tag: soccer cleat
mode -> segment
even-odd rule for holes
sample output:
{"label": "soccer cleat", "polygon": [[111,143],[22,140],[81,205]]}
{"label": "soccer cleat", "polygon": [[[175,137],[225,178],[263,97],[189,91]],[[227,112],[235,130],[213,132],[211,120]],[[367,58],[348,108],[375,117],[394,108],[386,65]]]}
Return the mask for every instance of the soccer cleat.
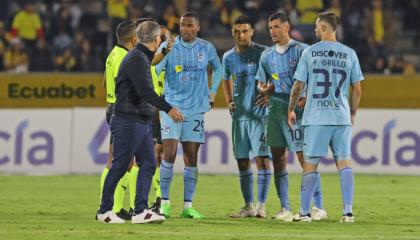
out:
{"label": "soccer cleat", "polygon": [[160,213],[160,214],[166,217],[167,218],[171,217],[170,216],[171,210],[170,204],[166,203],[162,205],[161,204]]}
{"label": "soccer cleat", "polygon": [[189,218],[198,219],[202,219],[205,217],[194,209],[195,208],[189,207],[191,208],[184,209],[181,214],[180,217],[183,218]]}
{"label": "soccer cleat", "polygon": [[108,211],[102,214],[98,211],[96,215],[96,220],[103,223],[116,224],[122,224],[126,222],[121,218],[117,216],[114,212],[110,211]]}
{"label": "soccer cleat", "polygon": [[257,213],[254,207],[255,206],[245,206],[241,208],[241,209],[238,213],[234,213],[229,215],[230,218],[242,218],[255,217],[255,216]]}
{"label": "soccer cleat", "polygon": [[343,215],[340,220],[340,223],[354,223],[354,217],[352,213],[348,213],[344,215]]}
{"label": "soccer cleat", "polygon": [[311,216],[312,220],[316,221],[323,220],[327,219],[328,218],[327,213],[325,210],[314,207],[313,207],[311,211]]}
{"label": "soccer cleat", "polygon": [[300,215],[302,214],[298,213],[291,218],[285,221],[296,222],[310,222],[312,221],[311,216],[310,214],[304,215]]}
{"label": "soccer cleat", "polygon": [[126,221],[132,220],[131,219],[131,213],[122,208],[119,212],[116,213],[117,216],[122,219]]}
{"label": "soccer cleat", "polygon": [[154,212],[149,209],[146,209],[141,212],[142,213],[134,214],[131,219],[131,223],[135,224],[152,223],[162,223],[165,221],[165,217]]}
{"label": "soccer cleat", "polygon": [[282,208],[277,214],[272,217],[272,219],[274,219],[286,221],[290,221],[293,216],[293,215],[291,211],[284,208]]}

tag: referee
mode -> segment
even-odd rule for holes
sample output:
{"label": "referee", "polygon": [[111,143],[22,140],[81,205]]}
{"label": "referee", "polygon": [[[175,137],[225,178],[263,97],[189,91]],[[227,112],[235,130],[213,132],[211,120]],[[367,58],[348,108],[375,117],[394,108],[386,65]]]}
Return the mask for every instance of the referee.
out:
{"label": "referee", "polygon": [[174,122],[182,122],[183,118],[182,114],[154,92],[150,71],[150,62],[161,41],[160,36],[160,26],[155,22],[149,21],[145,21],[138,26],[136,31],[137,37],[139,43],[125,56],[120,66],[116,83],[116,90],[117,100],[115,104],[110,126],[113,139],[113,160],[112,165],[106,178],[104,184],[100,208],[97,213],[97,217],[98,221],[106,223],[123,223],[125,221],[112,212],[114,190],[119,181],[123,176],[128,168],[133,154],[140,168],[137,180],[136,197],[134,213],[131,220],[132,223],[163,222],[166,218],[148,209],[148,205],[147,201],[153,175],[156,168],[152,135],[152,121],[156,107],[165,112],[172,118]]}

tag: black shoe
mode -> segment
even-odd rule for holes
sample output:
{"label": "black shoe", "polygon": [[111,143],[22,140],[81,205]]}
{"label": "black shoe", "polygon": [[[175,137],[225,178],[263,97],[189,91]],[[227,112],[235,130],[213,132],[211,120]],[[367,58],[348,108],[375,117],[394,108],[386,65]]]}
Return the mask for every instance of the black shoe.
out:
{"label": "black shoe", "polygon": [[150,208],[150,210],[151,210],[156,213],[160,215],[162,214],[160,214],[161,202],[161,198],[157,197],[159,198],[156,198],[156,200],[152,205]]}
{"label": "black shoe", "polygon": [[129,221],[131,220],[131,215],[132,217],[131,213],[130,213],[124,209],[123,208],[117,213],[116,214],[117,216],[124,220]]}

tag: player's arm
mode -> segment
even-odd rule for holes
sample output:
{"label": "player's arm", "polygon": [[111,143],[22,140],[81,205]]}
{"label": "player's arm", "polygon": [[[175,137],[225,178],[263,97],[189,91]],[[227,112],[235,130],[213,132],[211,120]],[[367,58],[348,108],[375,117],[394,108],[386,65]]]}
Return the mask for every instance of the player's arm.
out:
{"label": "player's arm", "polygon": [[267,96],[271,95],[274,91],[274,84],[269,83],[268,81],[269,77],[267,76],[267,72],[265,68],[264,61],[265,63],[265,57],[264,52],[259,61],[259,65],[255,79],[258,81],[257,88],[261,96]]}
{"label": "player's arm", "polygon": [[361,89],[361,82],[359,81],[353,84],[352,83],[352,88],[351,103],[351,107],[350,105],[351,111],[351,121],[354,125],[356,113],[361,99],[362,90]]}
{"label": "player's arm", "polygon": [[[165,56],[156,57],[156,53],[154,57],[152,60],[151,66],[152,65],[154,65],[156,70],[156,74],[159,76],[162,71],[166,68],[167,62],[166,54],[159,54]],[[162,43],[157,52],[160,53],[162,52],[166,45],[166,43]],[[153,64],[153,62],[154,60],[156,64]],[[157,58],[159,59],[154,59]]]}
{"label": "player's arm", "polygon": [[174,42],[173,38],[170,38],[166,44],[164,43],[162,44],[163,46],[160,50],[155,53],[153,58],[151,62],[151,65],[154,66],[160,63],[171,50],[173,46]]}
{"label": "player's arm", "polygon": [[106,71],[104,71],[102,82],[102,85],[105,90],[106,90]]}
{"label": "player's arm", "polygon": [[350,80],[352,88],[351,100],[350,104],[351,104],[350,108],[351,114],[351,121],[354,125],[356,113],[361,99],[362,90],[361,89],[361,81],[365,79],[364,78],[361,70],[357,55],[355,51],[352,52],[353,56],[353,63],[350,76]]}
{"label": "player's arm", "polygon": [[212,68],[211,86],[210,89],[210,102],[211,106],[214,103],[216,94],[222,78],[223,69],[222,71],[222,65],[216,51],[215,47],[211,44],[210,46],[209,53],[209,62]]}
{"label": "player's arm", "polygon": [[294,110],[296,107],[298,101],[305,87],[305,86],[304,82],[297,80],[293,84],[290,96],[288,111],[288,124],[291,129],[294,124],[295,124],[296,120],[296,116]]}

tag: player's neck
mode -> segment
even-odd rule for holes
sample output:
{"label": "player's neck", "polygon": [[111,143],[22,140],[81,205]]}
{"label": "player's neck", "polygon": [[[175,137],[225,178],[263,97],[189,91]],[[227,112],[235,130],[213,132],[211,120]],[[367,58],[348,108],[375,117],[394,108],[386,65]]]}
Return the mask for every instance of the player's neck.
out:
{"label": "player's neck", "polygon": [[118,45],[124,48],[129,51],[130,50],[133,48],[129,45],[132,45],[128,43],[117,42],[117,46]]}
{"label": "player's neck", "polygon": [[187,43],[189,44],[194,42],[196,39],[196,37],[191,39],[188,41],[184,39],[181,37],[180,40],[181,38],[182,42]]}
{"label": "player's neck", "polygon": [[290,42],[291,38],[289,37],[286,38],[280,41],[276,42],[276,45],[280,46],[284,46],[288,44]]}
{"label": "player's neck", "polygon": [[321,41],[326,41],[335,42],[337,41],[336,38],[335,34],[324,34],[326,35],[322,36]]}
{"label": "player's neck", "polygon": [[242,53],[247,51],[251,46],[252,43],[247,44],[249,45],[244,46],[236,45],[235,51],[238,53]]}

